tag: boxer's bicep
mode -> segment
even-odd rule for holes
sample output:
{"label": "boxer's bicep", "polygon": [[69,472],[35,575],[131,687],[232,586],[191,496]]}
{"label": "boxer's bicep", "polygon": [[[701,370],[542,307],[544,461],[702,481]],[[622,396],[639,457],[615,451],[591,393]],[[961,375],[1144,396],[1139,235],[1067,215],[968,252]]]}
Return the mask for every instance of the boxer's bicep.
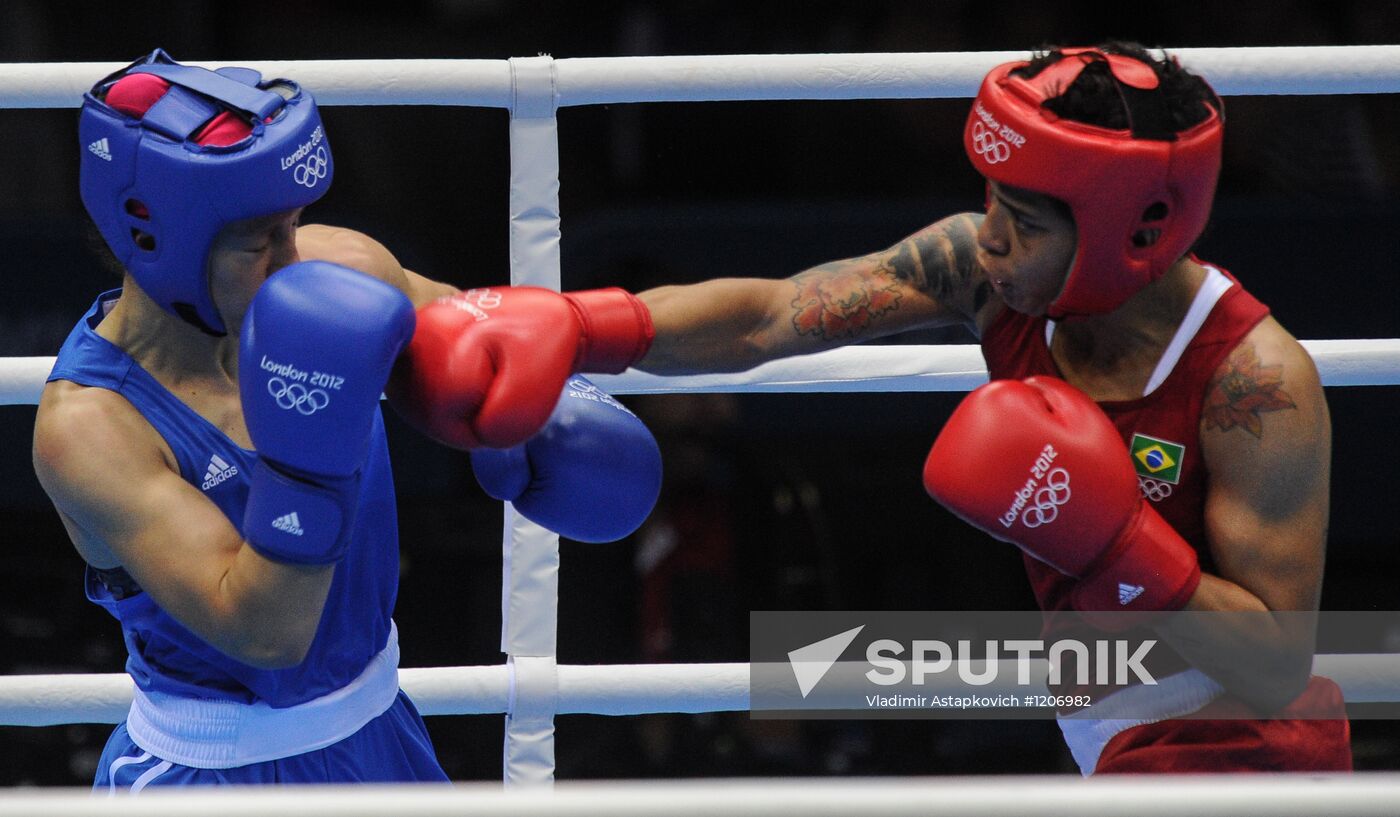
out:
{"label": "boxer's bicep", "polygon": [[161,446],[159,436],[124,398],[107,390],[57,383],[49,385],[36,418],[33,457],[37,477],[63,518],[80,553],[100,568],[122,567],[149,596],[180,623],[223,652],[253,665],[277,664],[287,632],[305,627],[306,594],[324,581],[296,567],[270,562],[245,545],[239,531],[216,505],[182,477]]}

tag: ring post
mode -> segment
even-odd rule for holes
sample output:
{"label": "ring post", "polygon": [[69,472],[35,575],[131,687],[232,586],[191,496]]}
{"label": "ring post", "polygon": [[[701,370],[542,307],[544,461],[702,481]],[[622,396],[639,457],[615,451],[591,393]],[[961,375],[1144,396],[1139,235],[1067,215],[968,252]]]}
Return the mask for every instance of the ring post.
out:
{"label": "ring post", "polygon": [[[505,504],[503,557],[502,650],[508,655],[510,690],[504,742],[504,781],[508,787],[549,787],[554,782],[554,719],[559,681],[555,667],[558,595],[559,537],[517,515],[509,502]],[[560,254],[559,169],[554,64],[552,57],[511,58],[512,100],[510,127],[511,177],[509,204],[511,285],[531,285],[561,290]]]}

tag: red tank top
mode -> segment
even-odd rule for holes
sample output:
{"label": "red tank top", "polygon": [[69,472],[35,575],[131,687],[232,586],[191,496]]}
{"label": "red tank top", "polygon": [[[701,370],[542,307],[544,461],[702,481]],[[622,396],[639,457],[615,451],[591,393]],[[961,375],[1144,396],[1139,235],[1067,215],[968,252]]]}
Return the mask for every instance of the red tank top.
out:
{"label": "red tank top", "polygon": [[[1167,375],[1141,399],[1099,403],[1117,427],[1132,456],[1144,497],[1197,551],[1204,571],[1214,571],[1205,534],[1206,475],[1200,439],[1201,413],[1212,376],[1230,352],[1268,315],[1268,309],[1221,269],[1203,284],[1202,291],[1227,286],[1189,339]],[[1348,723],[1340,691],[1332,681],[1314,676],[1291,708],[1308,713],[1305,720],[1246,718],[1252,710],[1227,693],[1201,710],[1202,718],[1182,720],[1172,718],[1126,727],[1080,760],[1082,771],[1174,771],[1217,772],[1255,770],[1344,771],[1352,769]],[[1023,378],[1039,374],[1060,375],[1047,343],[1047,321],[1004,310],[983,335],[983,351],[992,379]],[[1030,557],[1024,557],[1026,568],[1044,616],[1043,637],[1048,641],[1074,637],[1090,642],[1103,635],[1087,629],[1077,617],[1068,615],[1073,580]],[[1160,640],[1142,663],[1158,679],[1189,668],[1189,664]],[[1068,683],[1074,676],[1070,673],[1055,692],[1090,695],[1097,703],[1110,689]],[[1155,638],[1155,634],[1145,631],[1115,635],[1115,639]],[[1198,319],[1202,297],[1199,293],[1184,325]],[[1336,720],[1316,719],[1326,712]],[[1175,341],[1164,359],[1174,353]]]}
{"label": "red tank top", "polygon": [[[1213,563],[1206,543],[1204,511],[1207,478],[1200,439],[1201,412],[1212,377],[1225,358],[1270,311],[1227,273],[1208,265],[1209,274],[1178,336],[1164,356],[1171,357],[1194,323],[1200,323],[1163,380],[1142,397],[1133,400],[1099,402],[1129,448],[1144,497],[1198,553],[1204,571],[1212,573]],[[992,379],[1020,379],[1036,375],[1063,376],[1052,358],[1047,339],[1047,318],[1027,316],[1005,308],[982,335],[982,350]],[[1027,555],[1024,560],[1033,589],[1045,616],[1043,635],[1047,641],[1073,637],[1095,637],[1075,616],[1056,615],[1072,609],[1070,595],[1075,580]],[[1187,668],[1188,664],[1165,645],[1158,643],[1143,664],[1158,677]],[[1211,307],[1209,297],[1222,290]]]}

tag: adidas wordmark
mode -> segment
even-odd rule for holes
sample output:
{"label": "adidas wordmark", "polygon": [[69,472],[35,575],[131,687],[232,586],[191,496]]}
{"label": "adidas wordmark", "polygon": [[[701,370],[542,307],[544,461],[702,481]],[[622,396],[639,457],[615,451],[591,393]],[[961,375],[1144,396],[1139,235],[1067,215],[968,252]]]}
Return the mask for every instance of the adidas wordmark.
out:
{"label": "adidas wordmark", "polygon": [[216,454],[211,456],[202,485],[202,490],[207,491],[239,473],[236,466],[231,465]]}

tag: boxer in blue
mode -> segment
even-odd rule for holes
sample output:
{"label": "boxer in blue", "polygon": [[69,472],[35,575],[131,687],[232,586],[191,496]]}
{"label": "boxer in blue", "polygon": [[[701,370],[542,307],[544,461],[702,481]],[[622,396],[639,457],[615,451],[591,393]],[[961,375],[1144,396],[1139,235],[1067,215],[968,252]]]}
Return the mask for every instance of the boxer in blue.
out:
{"label": "boxer in blue", "polygon": [[[404,269],[382,245],[357,232],[298,224],[302,209],[324,195],[335,173],[329,142],[310,94],[288,80],[265,80],[251,69],[184,67],[159,51],[100,81],[85,98],[80,120],[82,201],[125,273],[122,289],[102,294],[66,340],[40,402],[34,437],[34,467],[87,567],[86,593],[120,621],[137,693],[127,720],[116,728],[101,758],[94,786],[110,792],[173,784],[446,781],[420,717],[397,685],[398,641],[392,615],[397,589],[398,549],[394,496],[379,399],[393,370],[395,406],[446,443],[475,449],[474,464],[491,493],[517,500],[523,513],[567,536],[592,541],[620,538],[641,523],[659,490],[660,455],[645,426],[613,400],[579,398],[593,388],[574,371],[620,371],[645,352],[650,330],[632,296],[612,290],[570,295],[575,325],[554,328],[576,363],[554,377],[529,378],[492,405],[491,423],[460,410],[463,397],[480,393],[498,374],[476,345],[459,343],[461,315],[473,321],[495,309],[490,289],[463,292]],[[587,462],[609,461],[605,479]]]}

